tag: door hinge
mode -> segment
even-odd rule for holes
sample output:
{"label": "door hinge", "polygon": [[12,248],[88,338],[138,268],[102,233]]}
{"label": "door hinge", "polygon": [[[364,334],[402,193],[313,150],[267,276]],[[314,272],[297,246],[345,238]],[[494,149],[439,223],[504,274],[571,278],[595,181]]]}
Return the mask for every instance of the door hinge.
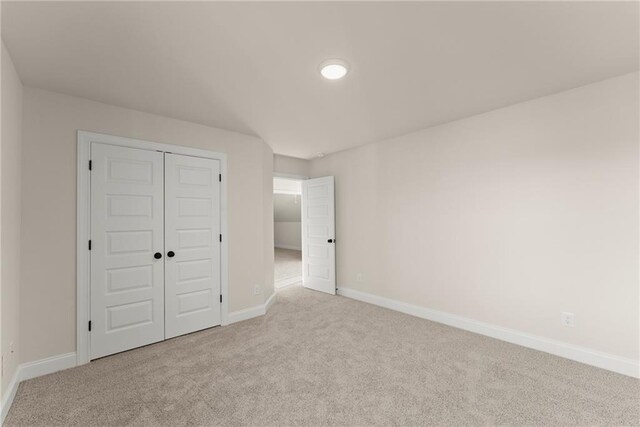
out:
{"label": "door hinge", "polygon": [[220,303],[222,303],[222,298],[223,298],[221,294],[220,296]]}
{"label": "door hinge", "polygon": [[90,320],[88,323],[88,331],[91,331],[92,329],[92,323]]}
{"label": "door hinge", "polygon": [[222,236],[220,233],[219,237],[219,241],[222,242]]}
{"label": "door hinge", "polygon": [[89,170],[92,170],[92,160],[89,160]]}
{"label": "door hinge", "polygon": [[223,175],[219,174],[219,182],[223,181],[222,180],[222,176]]}
{"label": "door hinge", "polygon": [[88,250],[91,250],[92,248],[92,242],[90,239],[88,242]]}

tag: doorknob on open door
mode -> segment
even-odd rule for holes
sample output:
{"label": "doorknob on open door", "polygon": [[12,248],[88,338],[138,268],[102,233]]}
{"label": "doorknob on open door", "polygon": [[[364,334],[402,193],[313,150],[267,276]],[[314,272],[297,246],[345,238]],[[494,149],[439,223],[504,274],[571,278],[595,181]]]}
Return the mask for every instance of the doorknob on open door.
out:
{"label": "doorknob on open door", "polygon": [[332,239],[328,239],[328,243],[332,243],[335,241]]}

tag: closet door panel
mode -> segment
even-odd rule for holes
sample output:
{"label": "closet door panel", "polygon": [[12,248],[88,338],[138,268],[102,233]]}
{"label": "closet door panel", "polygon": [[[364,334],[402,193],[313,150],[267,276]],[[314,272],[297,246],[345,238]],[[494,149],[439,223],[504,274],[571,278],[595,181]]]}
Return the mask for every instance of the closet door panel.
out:
{"label": "closet door panel", "polygon": [[164,339],[164,257],[155,258],[164,252],[164,230],[163,157],[162,153],[97,143],[93,143],[91,149],[92,168],[91,175],[91,302],[90,313],[91,325],[90,346],[92,359],[153,343]]}
{"label": "closet door panel", "polygon": [[165,337],[169,338],[221,324],[220,323],[220,185],[219,179],[220,162],[216,160],[165,153],[165,246],[166,250],[165,275]]}

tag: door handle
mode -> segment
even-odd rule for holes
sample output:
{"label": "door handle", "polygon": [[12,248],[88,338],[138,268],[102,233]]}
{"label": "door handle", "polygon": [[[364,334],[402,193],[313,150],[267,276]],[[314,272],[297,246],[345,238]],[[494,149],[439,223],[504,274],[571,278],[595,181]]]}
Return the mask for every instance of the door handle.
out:
{"label": "door handle", "polygon": [[160,259],[162,256],[163,255],[159,252],[157,252],[154,254],[154,258],[156,259]]}
{"label": "door handle", "polygon": [[328,239],[328,243],[334,243],[334,239]]}
{"label": "door handle", "polygon": [[173,251],[170,251],[167,253],[167,257],[171,258],[174,257],[175,253]]}

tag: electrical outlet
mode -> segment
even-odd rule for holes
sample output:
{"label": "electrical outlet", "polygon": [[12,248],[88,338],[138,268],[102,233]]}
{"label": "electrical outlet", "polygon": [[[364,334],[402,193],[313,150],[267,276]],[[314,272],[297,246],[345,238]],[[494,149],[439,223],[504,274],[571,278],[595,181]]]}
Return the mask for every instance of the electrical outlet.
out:
{"label": "electrical outlet", "polygon": [[574,314],[572,313],[566,312],[562,312],[561,315],[561,324],[566,327],[574,327]]}
{"label": "electrical outlet", "polygon": [[363,274],[361,273],[357,273],[356,277],[356,281],[359,282],[363,282]]}
{"label": "electrical outlet", "polygon": [[262,289],[261,285],[257,284],[259,285],[255,285],[254,290],[254,295],[258,295],[262,294]]}

